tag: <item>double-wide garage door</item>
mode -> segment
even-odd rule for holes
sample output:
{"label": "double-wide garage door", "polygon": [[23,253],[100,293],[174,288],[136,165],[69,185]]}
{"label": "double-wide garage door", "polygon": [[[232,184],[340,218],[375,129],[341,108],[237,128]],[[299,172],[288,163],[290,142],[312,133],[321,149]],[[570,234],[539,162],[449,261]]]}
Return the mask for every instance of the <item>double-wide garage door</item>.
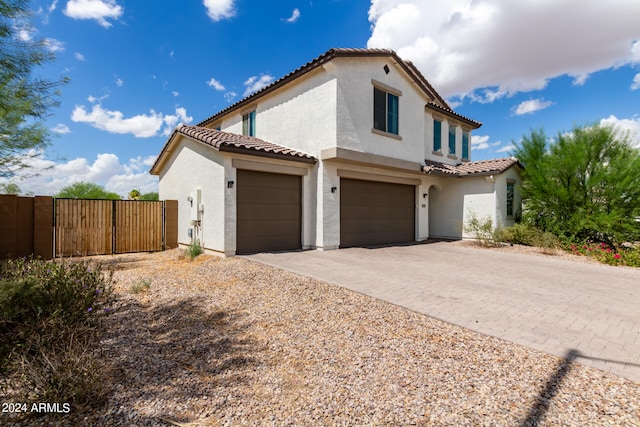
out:
{"label": "double-wide garage door", "polygon": [[237,170],[237,230],[236,253],[241,254],[271,251],[296,250],[301,248],[302,206],[301,202],[302,190],[302,176],[260,172],[247,170]]}
{"label": "double-wide garage door", "polygon": [[408,242],[415,240],[415,186],[401,184],[341,178],[340,211],[340,247],[347,247]]}

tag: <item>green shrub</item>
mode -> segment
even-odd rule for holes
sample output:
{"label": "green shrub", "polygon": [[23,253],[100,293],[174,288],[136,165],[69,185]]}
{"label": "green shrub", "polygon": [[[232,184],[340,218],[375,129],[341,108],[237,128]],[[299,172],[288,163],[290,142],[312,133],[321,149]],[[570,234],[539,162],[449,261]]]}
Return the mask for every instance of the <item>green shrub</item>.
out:
{"label": "green shrub", "polygon": [[491,218],[480,219],[473,213],[472,213],[463,228],[465,232],[470,234],[479,243],[484,246],[490,246],[501,243],[503,239],[502,234],[502,228],[494,228]]}
{"label": "green shrub", "polygon": [[151,280],[149,279],[144,279],[139,282],[139,283],[132,285],[130,289],[130,293],[135,294],[142,292],[145,292],[149,290],[151,285]]}
{"label": "green shrub", "polygon": [[[26,321],[50,317],[60,317],[70,323],[95,316],[107,307],[111,300],[112,274],[105,275],[102,271],[102,266],[87,262],[49,262],[38,259],[21,258],[4,262],[0,268],[0,278],[5,284],[0,292],[3,297],[0,303],[0,315],[14,311],[22,313],[30,313]],[[2,320],[20,321],[20,319],[7,319]],[[28,301],[29,295],[35,298]]]}
{"label": "green shrub", "polygon": [[198,256],[203,253],[203,249],[201,245],[199,240],[196,240],[190,244],[187,249],[187,254],[190,258],[192,260]]}
{"label": "green shrub", "polygon": [[525,224],[521,223],[517,223],[511,227],[504,228],[502,237],[504,242],[515,244],[525,245],[530,246],[534,245],[535,238],[540,232],[535,228]]}
{"label": "green shrub", "polygon": [[21,258],[0,263],[0,379],[4,385],[28,401],[67,402],[76,405],[95,403],[101,398],[106,373],[105,366],[96,353],[97,333],[100,317],[113,312],[112,283],[112,273],[103,273],[101,265],[88,262],[49,262],[38,259]]}
{"label": "green shrub", "polygon": [[542,248],[544,253],[553,253],[557,249],[561,247],[560,241],[558,237],[552,233],[545,231],[534,236],[533,243],[534,246]]}

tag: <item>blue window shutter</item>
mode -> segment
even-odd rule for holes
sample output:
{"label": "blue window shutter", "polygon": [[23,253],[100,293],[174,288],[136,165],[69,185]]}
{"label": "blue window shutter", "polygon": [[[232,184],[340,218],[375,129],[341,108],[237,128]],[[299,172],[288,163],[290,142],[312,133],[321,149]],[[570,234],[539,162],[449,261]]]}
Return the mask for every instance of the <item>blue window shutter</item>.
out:
{"label": "blue window shutter", "polygon": [[434,120],[434,125],[433,146],[433,151],[440,152],[441,150],[442,128],[442,124],[439,120]]}
{"label": "blue window shutter", "polygon": [[469,132],[465,131],[463,131],[462,146],[462,158],[468,160],[469,158]]}
{"label": "blue window shutter", "polygon": [[397,135],[399,132],[399,101],[398,96],[388,93],[387,95],[388,99],[387,120],[387,132]]}
{"label": "blue window shutter", "polygon": [[456,137],[455,133],[456,129],[455,126],[449,125],[449,154],[455,155],[456,151]]}

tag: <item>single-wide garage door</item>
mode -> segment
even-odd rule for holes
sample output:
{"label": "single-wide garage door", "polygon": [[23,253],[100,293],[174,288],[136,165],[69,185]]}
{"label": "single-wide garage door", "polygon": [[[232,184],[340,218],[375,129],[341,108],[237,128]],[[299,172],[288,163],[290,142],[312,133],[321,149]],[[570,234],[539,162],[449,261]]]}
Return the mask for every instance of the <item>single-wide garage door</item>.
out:
{"label": "single-wide garage door", "polygon": [[342,178],[340,182],[340,247],[344,247],[409,242],[415,240],[415,187],[410,185],[349,179]]}
{"label": "single-wide garage door", "polygon": [[298,176],[242,170],[237,170],[237,232],[236,253],[241,254],[270,251],[293,250],[301,248],[301,235],[302,213],[301,205],[302,185],[302,177]]}

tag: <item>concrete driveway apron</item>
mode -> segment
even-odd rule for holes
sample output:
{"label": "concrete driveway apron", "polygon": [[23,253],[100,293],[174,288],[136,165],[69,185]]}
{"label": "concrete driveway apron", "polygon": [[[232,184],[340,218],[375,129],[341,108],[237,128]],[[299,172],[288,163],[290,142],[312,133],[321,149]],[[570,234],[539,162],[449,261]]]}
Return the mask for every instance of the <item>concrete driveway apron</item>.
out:
{"label": "concrete driveway apron", "polygon": [[374,248],[353,248],[330,251],[314,251],[254,254],[245,258],[311,277],[387,301],[469,329],[562,357],[574,350],[579,351],[578,362],[640,382],[640,270],[585,263],[548,256],[524,255],[466,247],[448,242]]}

